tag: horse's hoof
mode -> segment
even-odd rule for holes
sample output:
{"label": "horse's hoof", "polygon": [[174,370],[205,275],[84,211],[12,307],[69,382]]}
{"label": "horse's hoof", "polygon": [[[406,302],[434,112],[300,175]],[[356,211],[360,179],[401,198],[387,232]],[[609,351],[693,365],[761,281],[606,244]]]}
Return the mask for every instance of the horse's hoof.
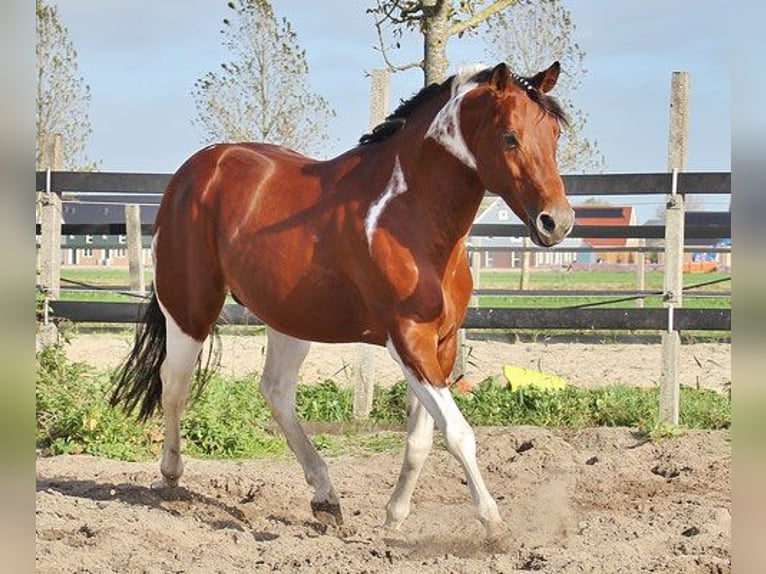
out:
{"label": "horse's hoof", "polygon": [[512,534],[510,528],[504,522],[500,521],[500,522],[485,524],[486,534],[486,543],[491,547],[504,548],[512,538]]}
{"label": "horse's hoof", "polygon": [[399,521],[387,518],[383,524],[378,527],[388,531],[397,531],[400,527],[404,520],[399,520]]}
{"label": "horse's hoof", "polygon": [[339,526],[343,525],[343,519],[340,505],[337,503],[332,503],[324,501],[311,501],[311,507],[313,515],[318,521],[324,524],[334,526]]}
{"label": "horse's hoof", "polygon": [[172,489],[177,487],[179,482],[179,478],[170,478],[163,475],[160,480],[155,481],[151,485],[151,490],[159,490]]}

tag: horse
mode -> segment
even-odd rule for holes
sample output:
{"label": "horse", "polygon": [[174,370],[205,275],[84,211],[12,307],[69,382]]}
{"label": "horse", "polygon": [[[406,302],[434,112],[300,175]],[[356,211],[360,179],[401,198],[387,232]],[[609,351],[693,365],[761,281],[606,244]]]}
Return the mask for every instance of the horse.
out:
{"label": "horse", "polygon": [[183,472],[179,427],[200,353],[229,293],[267,326],[267,352],[259,387],[314,493],[310,506],[315,519],[331,526],[344,524],[340,501],[325,464],[301,427],[295,412],[295,394],[299,371],[312,342],[359,342],[386,347],[401,367],[409,389],[407,433],[402,468],[386,509],[385,527],[397,529],[407,517],[415,484],[432,445],[434,423],[443,434],[447,449],[461,463],[478,518],[490,533],[504,524],[477,465],[475,434],[452,399],[450,379],[457,353],[457,331],[464,318],[473,285],[464,243],[486,189],[500,196],[523,221],[534,244],[547,247],[557,244],[569,234],[575,220],[556,163],[556,144],[567,117],[550,93],[561,70],[558,61],[532,77],[517,76],[504,62],[492,67],[469,65],[441,83],[433,83],[402,103],[385,121],[360,139],[355,147],[333,159],[321,162],[280,146],[263,143],[214,144],[195,153],[172,175],[156,216],[152,244],[154,268],[153,294],[137,327],[134,347],[117,376],[111,401],[145,420],[161,406],[165,429],[158,487],[176,487]]}

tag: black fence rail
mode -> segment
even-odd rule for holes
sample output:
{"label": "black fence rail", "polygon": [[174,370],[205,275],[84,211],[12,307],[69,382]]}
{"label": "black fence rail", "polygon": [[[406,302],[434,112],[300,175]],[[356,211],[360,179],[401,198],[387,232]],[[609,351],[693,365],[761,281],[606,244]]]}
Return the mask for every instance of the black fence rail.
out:
{"label": "black fence rail", "polygon": [[[471,329],[519,330],[545,329],[586,331],[591,330],[664,330],[668,328],[668,312],[664,309],[564,308],[469,308],[462,328]],[[137,323],[146,307],[146,303],[116,302],[105,302],[101,303],[70,301],[50,301],[52,316],[65,318],[79,323]],[[674,311],[674,328],[678,330],[713,331],[729,331],[731,327],[731,309],[700,309],[685,308]],[[238,305],[226,305],[218,321],[218,325],[262,325],[263,323],[246,308]]]}

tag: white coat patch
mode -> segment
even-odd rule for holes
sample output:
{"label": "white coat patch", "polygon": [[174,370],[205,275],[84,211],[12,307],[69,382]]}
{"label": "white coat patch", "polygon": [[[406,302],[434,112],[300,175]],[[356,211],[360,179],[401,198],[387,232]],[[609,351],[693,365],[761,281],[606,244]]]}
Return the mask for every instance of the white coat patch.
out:
{"label": "white coat patch", "polygon": [[376,201],[371,204],[365,219],[365,232],[370,252],[372,251],[372,243],[374,234],[380,218],[387,204],[395,197],[402,194],[407,191],[407,186],[398,156],[397,156],[392,174],[382,194]]}
{"label": "white coat patch", "polygon": [[461,130],[460,123],[460,110],[464,96],[479,85],[474,82],[459,83],[460,73],[454,80],[451,90],[452,96],[437,114],[425,134],[425,138],[431,138],[440,144],[450,153],[471,169],[476,169],[476,159],[468,147]]}

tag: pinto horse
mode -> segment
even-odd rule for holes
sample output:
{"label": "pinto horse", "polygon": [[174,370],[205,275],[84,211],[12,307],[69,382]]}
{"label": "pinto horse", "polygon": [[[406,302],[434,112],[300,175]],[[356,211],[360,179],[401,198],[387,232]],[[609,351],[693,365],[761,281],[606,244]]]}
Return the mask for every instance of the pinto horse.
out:
{"label": "pinto horse", "polygon": [[295,390],[300,367],[309,350],[309,341],[366,343],[384,346],[401,366],[408,385],[409,409],[403,467],[386,510],[385,526],[396,529],[409,513],[411,494],[432,443],[434,423],[442,431],[448,450],[462,465],[479,519],[490,532],[502,524],[496,504],[485,485],[476,461],[474,433],[455,404],[448,384],[457,353],[457,336],[473,287],[464,242],[486,189],[500,196],[526,225],[533,243],[551,247],[567,236],[575,219],[556,166],[555,149],[565,116],[557,102],[547,94],[558,81],[559,62],[532,77],[516,77],[503,62],[493,68],[467,67],[441,84],[429,85],[403,104],[356,147],[334,159],[320,162],[279,146],[257,143],[211,145],[191,156],[172,177],[157,214],[153,235],[154,291],[136,335],[134,349],[118,375],[112,401],[147,418],[161,405],[166,431],[161,462],[161,486],[176,487],[182,472],[179,423],[202,346],[217,320],[229,292],[267,325],[267,352],[260,388],[314,492],[311,507],[315,517],[325,523],[342,524],[341,505],[325,464],[302,429],[295,413]]}

